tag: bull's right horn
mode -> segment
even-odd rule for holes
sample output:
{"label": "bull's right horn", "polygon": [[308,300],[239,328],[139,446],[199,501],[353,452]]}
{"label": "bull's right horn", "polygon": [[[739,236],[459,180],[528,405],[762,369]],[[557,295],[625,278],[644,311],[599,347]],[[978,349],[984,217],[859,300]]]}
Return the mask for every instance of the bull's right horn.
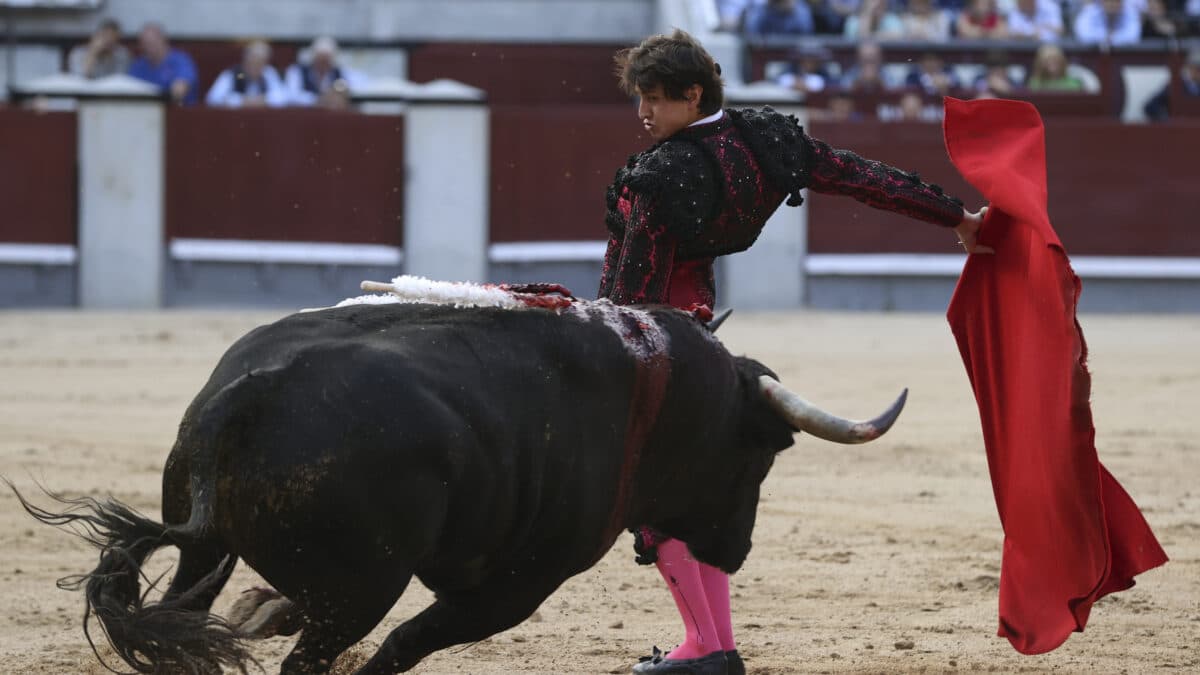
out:
{"label": "bull's right horn", "polygon": [[780,416],[799,430],[829,441],[847,444],[856,444],[873,440],[884,434],[894,423],[904,406],[907,395],[906,388],[885,412],[870,420],[858,421],[847,420],[823,411],[789,390],[769,376],[764,375],[759,378],[761,391],[769,404]]}

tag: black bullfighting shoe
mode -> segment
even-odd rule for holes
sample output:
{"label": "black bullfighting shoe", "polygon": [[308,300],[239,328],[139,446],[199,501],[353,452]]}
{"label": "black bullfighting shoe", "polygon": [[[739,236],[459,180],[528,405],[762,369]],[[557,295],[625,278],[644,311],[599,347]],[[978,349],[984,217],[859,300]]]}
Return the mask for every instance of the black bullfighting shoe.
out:
{"label": "black bullfighting shoe", "polygon": [[726,653],[722,651],[717,651],[705,656],[691,659],[676,659],[668,658],[657,647],[653,647],[651,656],[641,657],[640,662],[633,667],[633,672],[638,675],[728,675]]}
{"label": "black bullfighting shoe", "polygon": [[744,663],[737,650],[726,651],[725,655],[727,663],[727,675],[746,675],[746,671]]}

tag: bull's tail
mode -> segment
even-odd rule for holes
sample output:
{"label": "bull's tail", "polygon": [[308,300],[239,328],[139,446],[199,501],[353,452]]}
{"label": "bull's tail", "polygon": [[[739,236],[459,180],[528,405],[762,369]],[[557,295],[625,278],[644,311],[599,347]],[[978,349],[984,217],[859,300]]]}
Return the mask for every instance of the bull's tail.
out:
{"label": "bull's tail", "polygon": [[[192,524],[168,527],[143,516],[117,500],[100,501],[85,497],[71,499],[47,493],[66,508],[60,512],[48,511],[28,502],[7,479],[0,478],[11,488],[27,512],[41,522],[69,530],[101,549],[99,565],[89,574],[63,578],[57,585],[68,590],[84,588],[87,607],[83,627],[94,652],[96,647],[88,631],[91,614],[96,616],[112,648],[131,667],[139,673],[169,672],[198,673],[222,672],[225,667],[246,673],[246,664],[255,662],[236,633],[223,619],[208,612],[207,603],[195,601],[202,595],[216,596],[236,559],[229,557],[187,590],[149,605],[140,589],[141,566],[156,549],[172,544],[183,549],[199,540],[201,530]],[[199,604],[203,609],[189,609]]]}

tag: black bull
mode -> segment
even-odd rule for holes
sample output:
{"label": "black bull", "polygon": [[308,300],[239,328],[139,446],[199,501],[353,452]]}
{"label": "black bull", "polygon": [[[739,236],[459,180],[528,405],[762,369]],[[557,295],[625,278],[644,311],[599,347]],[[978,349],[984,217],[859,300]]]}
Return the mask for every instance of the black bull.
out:
{"label": "black bull", "polygon": [[[698,559],[734,573],[749,553],[759,490],[777,452],[790,446],[798,429],[843,442],[870,440],[890,427],[903,400],[874,421],[855,424],[815,411],[776,384],[769,370],[752,359],[734,357],[691,315],[667,308],[621,309],[599,301],[565,310],[469,308],[416,304],[357,306],[297,314],[252,331],[229,349],[185,414],[163,476],[163,524],[159,524],[114,501],[66,500],[73,507],[59,514],[22,502],[41,521],[74,527],[102,549],[100,564],[84,581],[86,600],[118,655],[140,672],[209,672],[222,666],[243,669],[250,659],[240,631],[207,611],[241,557],[296,608],[301,636],[282,666],[282,672],[326,672],[336,657],[377,625],[415,575],[437,595],[435,603],[393,631],[360,672],[403,672],[437,649],[485,638],[524,621],[564,580],[592,566],[612,546],[621,528],[646,524],[687,543]],[[179,567],[160,602],[144,604],[138,588],[139,567],[154,550],[168,544],[181,549]]]}

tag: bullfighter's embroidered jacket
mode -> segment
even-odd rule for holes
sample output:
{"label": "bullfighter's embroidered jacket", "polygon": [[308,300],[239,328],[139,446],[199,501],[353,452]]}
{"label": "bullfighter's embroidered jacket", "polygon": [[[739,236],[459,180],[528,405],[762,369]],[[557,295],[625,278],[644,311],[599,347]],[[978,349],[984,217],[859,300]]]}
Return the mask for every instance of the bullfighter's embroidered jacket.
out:
{"label": "bullfighter's embroidered jacket", "polygon": [[608,189],[606,222],[609,237],[599,295],[619,304],[660,303],[686,308],[694,304],[715,305],[713,258],[747,249],[755,241],[769,216],[787,199],[788,205],[799,206],[801,189],[851,196],[869,205],[951,228],[962,220],[962,201],[945,195],[940,187],[922,181],[918,176],[844,150],[837,150],[807,135],[794,116],[786,116],[769,109],[726,110],[718,121],[686,128],[629,159]]}

